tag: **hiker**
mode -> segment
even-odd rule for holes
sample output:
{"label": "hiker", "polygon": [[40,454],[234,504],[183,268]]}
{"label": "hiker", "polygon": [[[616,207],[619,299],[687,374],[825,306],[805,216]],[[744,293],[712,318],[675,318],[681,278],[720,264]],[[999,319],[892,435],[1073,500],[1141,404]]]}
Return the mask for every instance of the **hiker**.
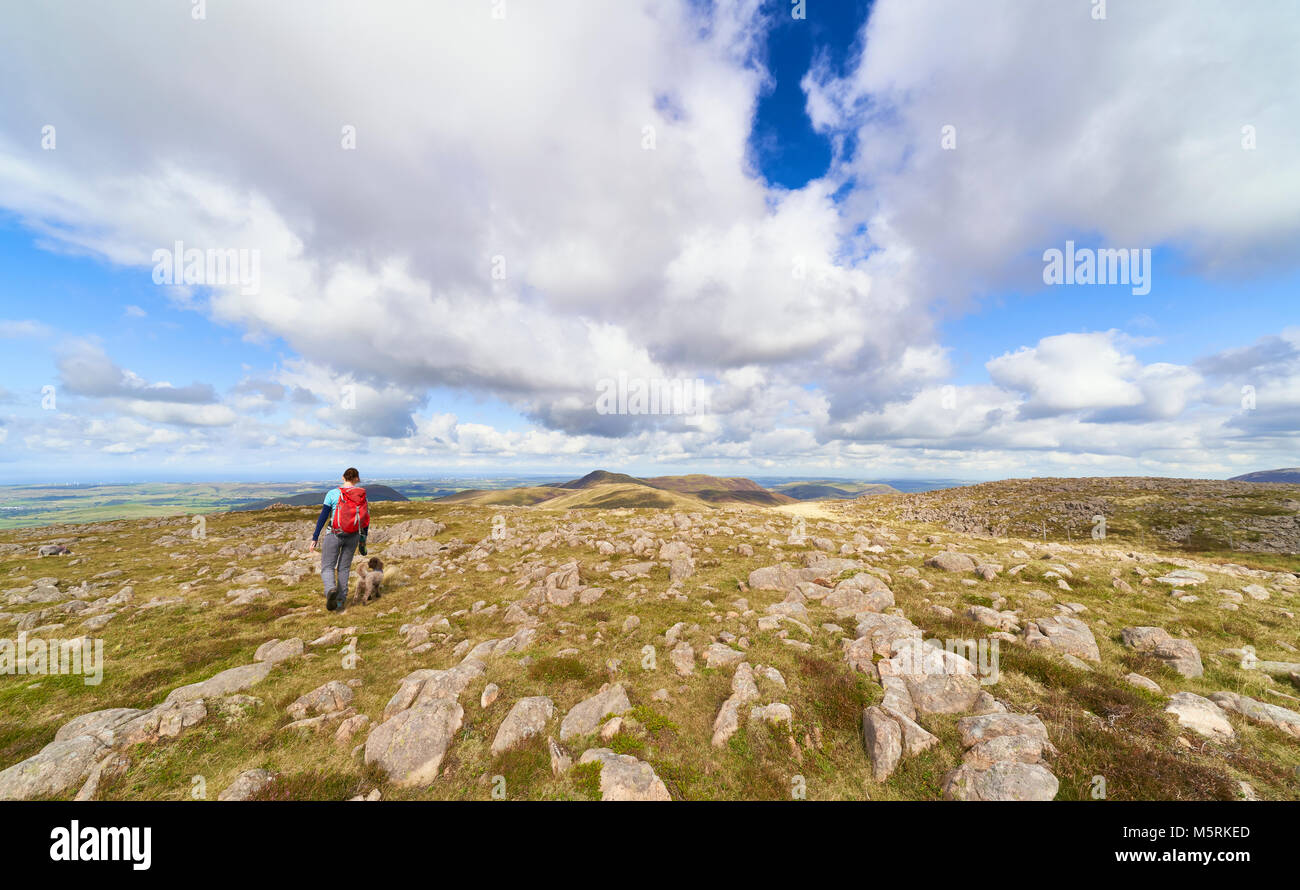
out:
{"label": "hiker", "polygon": [[365,489],[359,486],[359,471],[349,467],[342,475],[342,485],[329,491],[325,496],[323,506],[312,538],[311,549],[316,550],[318,538],[328,519],[329,524],[324,541],[321,546],[321,573],[326,599],[326,608],[330,611],[343,611],[346,601],[350,564],[359,547],[362,556],[366,554],[366,542],[370,521]]}

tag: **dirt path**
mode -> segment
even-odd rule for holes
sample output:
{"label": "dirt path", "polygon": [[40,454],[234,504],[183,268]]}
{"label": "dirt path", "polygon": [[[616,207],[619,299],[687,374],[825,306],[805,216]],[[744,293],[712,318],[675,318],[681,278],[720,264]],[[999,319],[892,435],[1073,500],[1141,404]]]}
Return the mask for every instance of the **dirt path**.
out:
{"label": "dirt path", "polygon": [[797,503],[779,505],[773,509],[791,515],[817,519],[838,520],[843,518],[839,513],[829,508],[828,504],[834,502],[812,501],[806,501]]}

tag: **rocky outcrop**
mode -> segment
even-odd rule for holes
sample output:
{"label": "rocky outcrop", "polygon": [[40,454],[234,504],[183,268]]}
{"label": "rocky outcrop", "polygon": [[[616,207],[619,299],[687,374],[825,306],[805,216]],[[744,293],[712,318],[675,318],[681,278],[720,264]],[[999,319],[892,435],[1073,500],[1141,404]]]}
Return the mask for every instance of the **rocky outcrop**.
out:
{"label": "rocky outcrop", "polygon": [[1139,652],[1146,654],[1158,659],[1184,677],[1195,678],[1203,675],[1203,667],[1199,650],[1191,641],[1172,637],[1168,632],[1161,628],[1146,626],[1124,628],[1121,633],[1123,643]]}

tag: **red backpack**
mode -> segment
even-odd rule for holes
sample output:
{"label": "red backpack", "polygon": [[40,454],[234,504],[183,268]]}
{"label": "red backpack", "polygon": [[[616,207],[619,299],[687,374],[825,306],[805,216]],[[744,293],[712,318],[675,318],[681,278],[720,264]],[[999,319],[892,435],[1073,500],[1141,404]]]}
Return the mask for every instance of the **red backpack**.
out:
{"label": "red backpack", "polygon": [[370,519],[365,489],[360,487],[339,487],[340,497],[332,517],[332,529],[339,533],[352,534],[369,527]]}

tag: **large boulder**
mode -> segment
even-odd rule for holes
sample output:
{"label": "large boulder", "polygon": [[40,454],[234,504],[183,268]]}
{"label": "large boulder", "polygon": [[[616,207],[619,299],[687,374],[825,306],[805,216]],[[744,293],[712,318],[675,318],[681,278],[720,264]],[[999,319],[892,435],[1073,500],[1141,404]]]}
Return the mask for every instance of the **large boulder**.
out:
{"label": "large boulder", "polygon": [[950,551],[943,551],[925,560],[925,565],[949,572],[973,572],[976,567],[975,561],[967,555]]}
{"label": "large boulder", "polygon": [[588,749],[579,759],[580,764],[595,762],[601,764],[600,787],[602,801],[668,801],[672,799],[666,787],[650,765],[628,755],[620,755],[607,748]]}
{"label": "large boulder", "polygon": [[184,702],[225,696],[240,691],[261,681],[268,675],[276,663],[272,661],[256,661],[256,662],[223,671],[206,680],[174,689],[166,698],[165,702]]}
{"label": "large boulder", "polygon": [[1190,692],[1179,692],[1172,695],[1165,710],[1175,716],[1180,726],[1217,741],[1228,741],[1234,737],[1235,732],[1225,713],[1215,702]]}
{"label": "large boulder", "polygon": [[896,720],[879,706],[872,706],[864,710],[862,721],[862,730],[865,747],[872,763],[873,779],[877,782],[883,782],[891,775],[901,759],[903,750],[902,728]]}
{"label": "large boulder", "polygon": [[1195,678],[1203,675],[1203,667],[1198,649],[1191,641],[1173,637],[1162,628],[1146,626],[1124,628],[1121,633],[1123,643],[1139,652],[1153,656],[1186,678]]}
{"label": "large boulder", "polygon": [[37,754],[0,772],[0,800],[25,800],[35,797],[59,794],[86,779],[99,759],[106,753],[106,746],[97,739],[87,735],[79,735],[72,738],[51,742]]}
{"label": "large boulder", "polygon": [[1222,709],[1237,713],[1252,721],[1273,727],[1295,738],[1300,738],[1300,713],[1269,703],[1259,701],[1236,693],[1226,691],[1214,693],[1208,698]]}
{"label": "large boulder", "polygon": [[484,673],[486,667],[481,661],[469,659],[450,669],[441,670],[425,669],[415,671],[403,678],[398,690],[386,705],[383,715],[385,720],[410,707],[430,703],[443,698],[457,699],[470,682]]}
{"label": "large boulder", "polygon": [[896,654],[891,658],[880,661],[876,666],[881,677],[898,677],[902,679],[916,712],[921,714],[960,713],[972,710],[981,692],[981,685],[974,665],[967,659],[953,652],[911,638],[899,644]]}
{"label": "large boulder", "polygon": [[813,580],[823,576],[820,568],[810,567],[798,569],[782,565],[764,567],[753,571],[748,576],[749,587],[754,590],[777,590],[786,591],[795,589],[799,582]]}
{"label": "large boulder", "polygon": [[565,741],[573,737],[593,733],[603,720],[609,716],[620,715],[632,709],[624,687],[620,684],[616,684],[574,706],[562,720],[560,731],[560,740]]}
{"label": "large boulder", "polygon": [[301,696],[287,707],[287,712],[293,720],[302,720],[312,715],[325,715],[343,711],[351,702],[354,696],[352,688],[342,681],[335,680],[327,683]]}
{"label": "large boulder", "polygon": [[822,601],[825,606],[835,611],[837,617],[847,617],[865,613],[878,613],[895,604],[893,593],[886,587],[869,590],[865,590],[860,587],[850,585],[846,582],[838,587]]}
{"label": "large boulder", "polygon": [[365,763],[380,766],[397,785],[410,786],[426,785],[437,778],[442,761],[456,732],[460,730],[463,720],[463,708],[454,698],[441,698],[402,711],[378,726],[371,732],[365,744]]}
{"label": "large boulder", "polygon": [[500,726],[491,746],[493,755],[503,753],[526,739],[542,732],[555,711],[554,702],[547,696],[534,696],[521,699],[511,708]]}
{"label": "large boulder", "polygon": [[948,800],[1023,801],[1045,801],[1054,799],[1059,788],[1059,781],[1048,769],[1040,764],[1015,761],[999,761],[984,769],[973,763],[965,763],[945,778],[944,798]]}
{"label": "large boulder", "polygon": [[1025,629],[1025,644],[1030,648],[1052,649],[1080,658],[1100,663],[1100,653],[1095,637],[1086,623],[1077,618],[1066,616],[1055,616],[1036,619],[1028,623]]}

